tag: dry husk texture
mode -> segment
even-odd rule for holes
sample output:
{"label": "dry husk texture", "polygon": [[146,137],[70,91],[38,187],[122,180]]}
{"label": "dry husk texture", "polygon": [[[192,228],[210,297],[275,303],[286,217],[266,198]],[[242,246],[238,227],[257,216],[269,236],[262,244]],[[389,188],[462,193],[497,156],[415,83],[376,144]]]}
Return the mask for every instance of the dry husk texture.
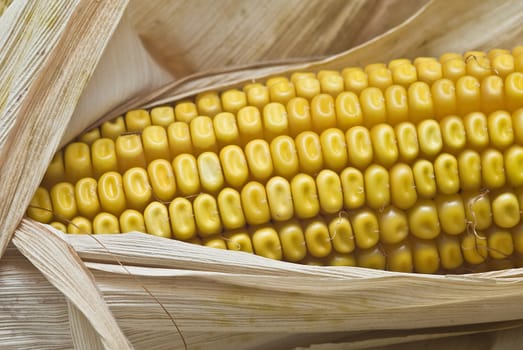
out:
{"label": "dry husk texture", "polygon": [[314,267],[269,260],[241,252],[221,251],[137,233],[99,236],[67,235],[23,217],[25,210],[56,149],[88,127],[130,108],[174,101],[207,89],[222,89],[300,69],[341,68],[400,57],[435,56],[444,53],[522,45],[523,2],[492,0],[472,2],[446,0],[370,1],[278,1],[230,0],[208,1],[104,1],[70,0],[40,1],[18,0],[0,5],[0,97],[0,251],[0,348],[4,349],[295,349],[329,350],[334,349],[511,349],[520,344],[523,315],[523,269],[516,269],[458,276],[438,276],[393,273],[356,268]]}

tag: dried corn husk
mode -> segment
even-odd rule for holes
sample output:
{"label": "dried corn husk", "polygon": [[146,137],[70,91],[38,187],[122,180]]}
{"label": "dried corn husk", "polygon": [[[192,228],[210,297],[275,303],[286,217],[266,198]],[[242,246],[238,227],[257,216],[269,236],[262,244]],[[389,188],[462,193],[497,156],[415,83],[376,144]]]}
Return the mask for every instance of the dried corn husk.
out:
{"label": "dried corn husk", "polygon": [[[315,61],[290,60],[271,65],[255,63],[255,51],[231,63],[252,64],[241,68],[224,67],[204,73],[206,59],[224,42],[197,43],[194,47],[195,66],[187,67],[188,58],[181,59],[181,66],[165,64],[159,52],[166,44],[146,35],[146,46],[152,47],[153,61],[123,17],[126,1],[57,1],[54,5],[18,0],[9,6],[0,20],[0,49],[0,81],[7,82],[0,89],[0,178],[0,248],[6,249],[0,264],[0,304],[5,316],[0,319],[0,347],[6,348],[165,349],[179,348],[246,349],[277,348],[360,349],[454,336],[454,341],[436,340],[433,344],[457,348],[469,345],[511,349],[519,340],[523,319],[523,270],[517,269],[460,276],[434,276],[392,273],[358,268],[312,267],[272,261],[240,252],[226,252],[140,234],[89,236],[60,234],[52,228],[21,217],[55,150],[87,127],[132,107],[157,104],[159,99],[170,102],[210,88],[220,89],[294,70],[334,68],[402,57],[437,55],[443,52],[515,46],[522,34],[523,3],[516,1],[487,0],[475,3],[444,0],[432,0],[410,19],[384,34],[353,49]],[[196,15],[200,9],[174,2],[172,9]],[[134,26],[146,12],[134,2]],[[307,55],[319,56],[328,52],[324,47]],[[286,7],[274,4],[274,14],[284,12]],[[45,42],[45,51],[35,50],[37,42]],[[216,16],[216,23],[226,22],[228,15]],[[135,59],[121,62],[122,51]],[[255,3],[246,2],[251,10],[260,10]],[[174,12],[155,10],[159,17]],[[364,3],[353,1],[353,11]],[[481,332],[477,339],[465,336]],[[194,36],[198,23],[189,32]],[[187,58],[192,52],[182,50]],[[194,70],[196,75],[184,77]]]}

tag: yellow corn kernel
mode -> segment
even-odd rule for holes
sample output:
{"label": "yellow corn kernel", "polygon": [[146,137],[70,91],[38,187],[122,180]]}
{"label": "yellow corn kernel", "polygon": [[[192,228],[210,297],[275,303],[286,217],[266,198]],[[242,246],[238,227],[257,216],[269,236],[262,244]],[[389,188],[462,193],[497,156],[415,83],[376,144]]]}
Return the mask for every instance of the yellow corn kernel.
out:
{"label": "yellow corn kernel", "polygon": [[335,70],[319,70],[321,71],[317,72],[316,76],[318,80],[322,80],[323,78],[328,77],[334,76],[341,77],[341,75],[339,71]]}
{"label": "yellow corn kernel", "polygon": [[51,222],[49,225],[55,229],[62,232],[67,232],[67,228],[63,223],[54,221],[56,222]]}
{"label": "yellow corn kernel", "polygon": [[512,123],[515,141],[515,143],[519,144],[523,144],[523,108],[517,110],[513,112],[512,117]]}
{"label": "yellow corn kernel", "polygon": [[447,116],[440,121],[440,126],[443,142],[443,149],[447,152],[454,154],[462,150],[465,146],[467,141],[466,138],[465,128],[462,119],[456,116]]}
{"label": "yellow corn kernel", "polygon": [[458,236],[453,236],[442,234],[437,238],[437,245],[440,258],[441,267],[448,270],[452,270],[456,269],[462,265],[464,261],[463,255],[461,250],[460,241]]}
{"label": "yellow corn kernel", "polygon": [[151,123],[154,125],[161,126],[167,128],[170,124],[175,122],[175,116],[173,107],[167,106],[161,106],[159,107],[152,108],[151,113],[150,111]]}
{"label": "yellow corn kernel", "polygon": [[487,146],[489,142],[488,128],[487,123],[487,117],[483,113],[479,112],[475,112],[469,114],[465,116],[463,120],[467,139],[469,147],[477,150],[483,148]]}
{"label": "yellow corn kernel", "polygon": [[219,146],[223,147],[230,144],[238,144],[240,139],[239,131],[236,122],[236,118],[232,113],[228,112],[222,112],[213,117],[213,125],[215,136]]}
{"label": "yellow corn kernel", "polygon": [[131,168],[124,173],[123,180],[123,186],[128,206],[133,209],[142,211],[146,205],[151,201],[152,197],[151,185],[149,183],[147,171],[142,168]]}
{"label": "yellow corn kernel", "polygon": [[127,112],[125,116],[125,120],[126,126],[128,132],[140,132],[148,126],[152,124],[150,119],[149,112],[145,110],[139,109],[141,110],[132,110]]}
{"label": "yellow corn kernel", "polygon": [[422,198],[432,198],[436,193],[436,182],[434,169],[433,164],[429,161],[421,159],[414,163],[413,168],[412,168],[418,196]]}
{"label": "yellow corn kernel", "polygon": [[495,57],[502,55],[511,55],[510,50],[495,48],[490,50],[489,51],[487,54],[488,59],[492,61]]}
{"label": "yellow corn kernel", "polygon": [[474,77],[479,81],[491,74],[490,60],[485,56],[471,55],[465,58],[467,74]]}
{"label": "yellow corn kernel", "polygon": [[364,178],[366,198],[366,202],[368,206],[374,209],[380,209],[390,204],[390,184],[389,173],[386,168],[376,164],[372,164],[364,171]]}
{"label": "yellow corn kernel", "polygon": [[523,186],[523,147],[517,145],[513,145],[504,152],[504,158],[505,170],[506,176],[509,182],[513,186]]}
{"label": "yellow corn kernel", "polygon": [[227,244],[221,235],[214,235],[212,236],[206,237],[202,239],[202,243],[204,246],[216,249],[220,249],[227,250]]}
{"label": "yellow corn kernel", "polygon": [[444,232],[451,235],[457,235],[463,233],[466,229],[467,221],[463,199],[459,194],[450,194],[448,195],[438,195],[436,198],[436,205],[441,227]]}
{"label": "yellow corn kernel", "polygon": [[425,119],[434,117],[434,106],[429,85],[421,80],[410,85],[407,92],[408,97],[409,119],[414,123],[418,123]]}
{"label": "yellow corn kernel", "polygon": [[86,218],[79,216],[74,218],[68,223],[67,228],[67,232],[71,234],[92,234],[92,226],[91,221]]}
{"label": "yellow corn kernel", "polygon": [[173,170],[170,162],[164,159],[158,159],[153,161],[148,165],[147,170],[148,175],[152,189],[153,197],[157,200],[167,202],[171,200],[174,196],[176,192],[176,182]]}
{"label": "yellow corn kernel", "polygon": [[411,232],[415,237],[422,239],[435,239],[440,233],[441,229],[436,207],[434,201],[424,199],[420,199],[412,208],[408,210],[408,219]]}
{"label": "yellow corn kernel", "polygon": [[414,270],[417,272],[429,274],[434,273],[438,271],[440,263],[440,259],[437,247],[435,241],[421,240],[417,239],[412,243],[413,259]]}
{"label": "yellow corn kernel", "polygon": [[269,90],[267,86],[257,83],[253,83],[255,84],[250,84],[244,88],[248,104],[249,105],[256,107],[261,110],[270,100],[269,95]]}
{"label": "yellow corn kernel", "polygon": [[175,117],[176,121],[181,122],[188,123],[199,114],[196,106],[194,103],[186,101],[187,102],[180,102],[176,104],[174,111],[175,113]]}
{"label": "yellow corn kernel", "polygon": [[141,212],[131,209],[126,209],[120,216],[119,221],[120,227],[122,232],[141,232],[145,233],[146,231],[144,218]]}
{"label": "yellow corn kernel", "polygon": [[466,216],[471,225],[473,230],[484,230],[491,226],[492,222],[492,213],[490,199],[489,195],[485,193],[471,192],[463,192],[462,194]]}
{"label": "yellow corn kernel", "polygon": [[364,179],[363,175],[360,170],[352,167],[347,167],[341,172],[340,177],[342,187],[343,191],[344,201],[344,207],[348,209],[355,209],[360,207],[364,205],[365,201],[365,192]]}
{"label": "yellow corn kernel", "polygon": [[390,70],[384,67],[380,68],[374,69],[368,72],[368,79],[369,85],[380,89],[384,91],[387,88],[392,85],[393,81],[392,75]]}
{"label": "yellow corn kernel", "polygon": [[489,114],[498,110],[505,109],[504,92],[504,83],[502,78],[498,76],[494,75],[490,75],[482,80],[481,85],[481,110],[485,113]]}
{"label": "yellow corn kernel", "polygon": [[299,261],[299,264],[303,265],[312,266],[325,266],[325,260],[327,259],[316,258],[310,255],[307,255],[303,260]]}
{"label": "yellow corn kernel", "polygon": [[371,127],[377,124],[381,123],[385,123],[387,119],[386,110],[385,99],[382,91],[375,87],[368,87],[361,92],[360,97],[360,104],[362,112],[365,117],[363,120],[364,125],[367,127]]}
{"label": "yellow corn kernel", "polygon": [[369,131],[367,128],[360,126],[356,126],[351,128],[347,131],[345,136],[348,152],[349,165],[350,164],[360,169],[364,169],[370,164],[373,159],[373,154],[372,143]]}
{"label": "yellow corn kernel", "polygon": [[127,203],[124,191],[122,176],[116,172],[107,172],[100,177],[98,181],[98,187],[97,185],[99,199],[102,209],[110,214],[119,215],[126,209]]}
{"label": "yellow corn kernel", "polygon": [[285,221],[291,219],[294,214],[294,210],[291,192],[291,188],[289,182],[285,178],[278,176],[274,176],[266,183],[266,192],[271,216],[274,221]]}
{"label": "yellow corn kernel", "polygon": [[498,188],[504,185],[506,181],[506,179],[504,167],[503,156],[499,151],[492,149],[487,149],[481,153],[481,167],[482,173],[483,185],[489,189]]}
{"label": "yellow corn kernel", "polygon": [[31,201],[27,210],[27,215],[31,218],[37,221],[44,223],[48,223],[52,220],[53,216],[53,210],[50,195],[48,191],[43,187],[38,187]]}
{"label": "yellow corn kernel", "polygon": [[291,74],[290,80],[293,84],[297,84],[298,81],[309,79],[315,79],[316,75],[314,73],[310,72],[295,72]]}
{"label": "yellow corn kernel", "polygon": [[75,196],[79,213],[83,216],[91,220],[95,215],[101,211],[100,203],[98,198],[97,187],[98,185],[96,180],[92,178],[87,177],[78,181],[75,185]]}
{"label": "yellow corn kernel", "polygon": [[503,191],[494,197],[491,204],[492,208],[492,213],[494,222],[498,227],[503,228],[511,228],[519,224],[521,215],[519,206],[518,199],[514,193],[506,191]]}
{"label": "yellow corn kernel", "polygon": [[436,179],[436,182],[439,192],[445,194],[450,194],[457,193],[460,188],[460,180],[458,170],[458,163],[456,159],[453,155],[446,153],[441,153],[436,159],[434,163],[434,171]]}
{"label": "yellow corn kernel", "polygon": [[270,102],[278,102],[286,105],[288,101],[293,98],[296,97],[296,93],[295,89],[294,84],[288,81],[282,81],[271,85],[267,85],[269,89]]}
{"label": "yellow corn kernel", "polygon": [[156,159],[171,159],[167,134],[166,129],[163,127],[155,125],[145,127],[142,133],[142,140],[145,156],[148,163]]}
{"label": "yellow corn kernel", "polygon": [[116,234],[120,232],[119,222],[117,217],[109,213],[101,212],[94,218],[92,228],[94,234]]}
{"label": "yellow corn kernel", "polygon": [[103,174],[107,172],[114,171],[118,171],[118,158],[116,154],[116,150],[114,140],[107,138],[103,138],[95,141],[92,145],[91,155],[93,172],[95,177],[98,178]]}
{"label": "yellow corn kernel", "polygon": [[397,208],[393,206],[390,206],[383,209],[385,210],[378,212],[378,220],[380,231],[380,242],[387,244],[394,244],[398,243],[402,241],[408,236],[409,232],[408,220],[406,212]]}
{"label": "yellow corn kernel", "polygon": [[386,68],[386,64],[379,62],[375,63],[373,63],[369,64],[364,67],[365,72],[368,74],[374,70],[379,69]]}
{"label": "yellow corn kernel", "polygon": [[252,106],[247,106],[240,109],[237,115],[237,123],[241,142],[245,145],[250,141],[254,139],[264,139],[263,124],[260,112],[258,109]]}
{"label": "yellow corn kernel", "polygon": [[342,210],[344,202],[343,192],[340,179],[336,172],[328,169],[323,169],[316,178],[317,188],[321,211],[325,213],[332,214]]}
{"label": "yellow corn kernel", "polygon": [[287,114],[289,133],[292,137],[296,136],[300,133],[312,129],[312,121],[309,102],[303,98],[297,97],[290,100],[287,104]]}
{"label": "yellow corn kernel", "polygon": [[101,138],[101,133],[99,128],[96,128],[89,131],[84,132],[79,138],[78,136],[78,142],[84,143],[90,146],[91,146],[93,142]]}
{"label": "yellow corn kernel", "polygon": [[397,207],[403,209],[407,209],[413,206],[417,200],[417,194],[413,171],[409,166],[403,163],[398,163],[391,168],[389,173],[390,179],[390,192],[392,204]]}
{"label": "yellow corn kernel", "polygon": [[60,219],[70,219],[77,215],[77,206],[74,191],[74,187],[71,183],[62,182],[53,186],[50,192],[50,196],[53,210],[53,213]]}
{"label": "yellow corn kernel", "polygon": [[355,93],[346,91],[339,94],[336,98],[335,104],[337,121],[337,126],[342,130],[346,130],[354,126],[361,125],[363,122],[363,116],[358,96]]}
{"label": "yellow corn kernel", "polygon": [[80,179],[84,177],[92,177],[93,175],[90,151],[88,144],[78,142],[74,142],[66,146],[64,153],[65,175],[68,182],[75,183]]}
{"label": "yellow corn kernel", "polygon": [[163,204],[159,202],[152,202],[145,208],[144,215],[144,219],[147,232],[153,235],[168,238],[172,236],[171,230],[171,226],[169,220],[169,215],[167,207]]}
{"label": "yellow corn kernel", "polygon": [[227,249],[231,250],[247,252],[248,253],[253,253],[252,241],[247,231],[245,230],[238,230],[225,234],[224,240],[226,241]]}
{"label": "yellow corn kernel", "polygon": [[168,208],[173,238],[181,240],[190,240],[195,236],[196,232],[196,224],[194,219],[194,215],[193,208],[191,203],[188,199],[181,197],[177,197],[170,203]]}
{"label": "yellow corn kernel", "polygon": [[207,192],[214,193],[218,192],[224,185],[224,178],[219,158],[217,154],[213,152],[204,152],[199,155],[197,161],[197,165],[202,189]]}
{"label": "yellow corn kernel", "polygon": [[277,76],[275,77],[269,78],[266,82],[266,86],[270,88],[271,87],[276,84],[281,83],[288,83],[289,81],[289,79],[287,77],[283,76]]}
{"label": "yellow corn kernel", "polygon": [[274,170],[270,151],[270,147],[267,141],[260,139],[256,139],[251,141],[246,145],[245,150],[245,156],[248,163],[250,174],[253,179],[260,181],[264,181],[268,179],[272,175]]}
{"label": "yellow corn kernel", "polygon": [[114,140],[119,136],[127,131],[125,124],[124,117],[120,116],[112,120],[104,122],[100,127],[101,131],[101,136],[104,138],[108,138]]}
{"label": "yellow corn kernel", "polygon": [[333,252],[329,256],[325,258],[327,267],[328,266],[356,266],[356,260],[353,254]]}
{"label": "yellow corn kernel", "polygon": [[441,130],[437,121],[432,119],[427,119],[429,120],[424,120],[418,124],[417,128],[418,134],[419,146],[421,153],[427,157],[432,158],[438,154],[442,150],[443,146],[443,142],[441,132]]}
{"label": "yellow corn kernel", "polygon": [[257,225],[264,224],[270,221],[271,216],[265,188],[260,182],[251,181],[244,186],[240,193],[242,206],[247,223],[251,225]]}
{"label": "yellow corn kernel", "polygon": [[469,191],[470,190],[479,190],[481,186],[482,182],[481,165],[481,160],[480,155],[476,152],[472,150],[465,150],[459,154],[458,159],[458,171],[460,179],[460,183],[461,189]]}
{"label": "yellow corn kernel", "polygon": [[247,180],[249,176],[249,172],[247,162],[244,153],[240,147],[235,145],[230,145],[223,148],[220,152],[220,159],[225,180],[229,185],[235,188],[239,188],[244,185]]}
{"label": "yellow corn kernel", "polygon": [[319,136],[315,133],[310,131],[304,131],[297,136],[295,140],[295,144],[297,152],[299,163],[299,167],[301,171],[310,174],[314,174],[320,171],[323,167],[323,157],[321,144]]}
{"label": "yellow corn kernel", "polygon": [[523,46],[519,45],[513,48],[511,52],[514,57],[519,57],[523,52]]}
{"label": "yellow corn kernel", "polygon": [[387,114],[387,122],[391,125],[395,125],[404,122],[408,120],[408,114],[409,110],[408,103],[407,90],[403,86],[397,85],[391,85],[385,92],[385,99]]}
{"label": "yellow corn kernel", "polygon": [[296,92],[296,96],[305,98],[310,100],[321,92],[321,87],[320,83],[318,79],[314,78],[314,74],[310,77],[304,77],[300,79],[292,80],[295,85]]}
{"label": "yellow corn kernel", "polygon": [[145,155],[142,144],[141,139],[139,135],[124,135],[117,138],[115,144],[115,148],[118,161],[119,172],[123,173],[127,170],[134,167],[145,167]]}
{"label": "yellow corn kernel", "polygon": [[239,192],[231,188],[224,188],[218,195],[217,199],[217,203],[223,225],[227,229],[237,229],[242,228],[245,224],[245,217],[242,209],[241,198]]}
{"label": "yellow corn kernel", "polygon": [[168,141],[169,143],[171,157],[175,157],[180,154],[185,153],[192,153],[193,149],[189,127],[189,125],[185,122],[177,122],[170,124],[167,130]]}
{"label": "yellow corn kernel", "polygon": [[209,194],[205,193],[200,193],[195,199],[193,203],[193,207],[195,220],[198,231],[201,237],[206,237],[216,234],[220,233],[222,230],[222,226],[215,197]]}
{"label": "yellow corn kernel", "polygon": [[213,117],[222,111],[222,109],[220,97],[217,92],[213,91],[209,91],[200,93],[196,97],[196,103],[199,115],[204,115],[209,117]]}
{"label": "yellow corn kernel", "polygon": [[386,266],[386,258],[384,254],[379,247],[374,247],[374,248],[358,250],[355,255],[357,264],[357,266],[365,268],[384,270]]}
{"label": "yellow corn kernel", "polygon": [[298,220],[292,220],[290,221],[274,223],[279,236],[283,253],[283,259],[290,262],[297,262],[304,259],[307,253],[307,249],[303,230]]}
{"label": "yellow corn kernel", "polygon": [[478,80],[474,77],[466,75],[458,79],[456,83],[456,90],[457,106],[458,114],[462,116],[475,111],[479,111],[481,106],[480,93],[480,84]]}
{"label": "yellow corn kernel", "polygon": [[511,230],[512,239],[514,247],[515,252],[519,254],[520,256],[523,252],[523,223],[521,223],[515,227]]}
{"label": "yellow corn kernel", "polygon": [[432,97],[434,104],[434,112],[435,116],[439,119],[443,118],[447,116],[455,114],[457,110],[456,90],[455,89],[454,82],[448,79],[441,79],[434,82],[431,87],[431,91]]}
{"label": "yellow corn kernel", "polygon": [[320,82],[321,93],[328,94],[335,97],[344,91],[344,82],[343,78],[338,74],[340,73],[321,76],[320,75],[321,72],[318,73],[318,78]]}
{"label": "yellow corn kernel", "polygon": [[193,145],[193,151],[197,154],[207,151],[217,151],[217,145],[216,136],[214,131],[213,122],[211,118],[204,116],[198,116],[191,120],[190,125],[190,130],[191,138]]}
{"label": "yellow corn kernel", "polygon": [[280,135],[288,134],[288,125],[287,112],[285,106],[279,103],[272,102],[263,107],[263,119],[264,135],[265,139],[269,142],[276,137]]}
{"label": "yellow corn kernel", "polygon": [[461,244],[461,247],[465,261],[469,263],[476,265],[484,262],[488,255],[487,239],[482,236],[473,234],[469,234],[463,237]]}
{"label": "yellow corn kernel", "polygon": [[280,240],[276,231],[273,227],[267,226],[263,226],[254,229],[252,235],[252,242],[255,253],[257,255],[276,260],[282,260],[283,256],[282,248]]}
{"label": "yellow corn kernel", "polygon": [[332,245],[336,252],[341,253],[349,253],[353,252],[355,247],[354,238],[352,227],[348,218],[343,216],[340,211],[340,215],[332,215],[328,221],[328,227],[330,238]]}
{"label": "yellow corn kernel", "polygon": [[326,168],[332,169],[336,171],[340,171],[346,167],[348,159],[347,148],[345,141],[345,135],[340,129],[336,128],[331,128],[322,132],[320,138],[320,142],[321,148],[323,155],[323,163]]}
{"label": "yellow corn kernel", "polygon": [[441,64],[437,60],[433,58],[429,58],[422,60],[418,60],[418,58],[413,62],[417,70],[418,80],[425,83],[429,85],[438,80],[442,78],[443,73]]}
{"label": "yellow corn kernel", "polygon": [[310,109],[312,126],[315,131],[319,133],[327,129],[336,127],[336,116],[335,103],[333,97],[327,94],[318,94],[311,100]]}
{"label": "yellow corn kernel", "polygon": [[407,89],[409,85],[418,80],[417,71],[414,65],[412,65],[408,60],[400,64],[395,64],[391,66],[392,60],[389,64],[389,69],[391,70],[392,80],[395,84],[399,85]]}
{"label": "yellow corn kernel", "polygon": [[363,89],[368,88],[368,79],[367,74],[363,72],[360,68],[350,68],[342,70],[342,74],[345,84],[345,90],[352,92],[359,95]]}
{"label": "yellow corn kernel", "polygon": [[464,60],[460,58],[454,58],[442,62],[442,74],[443,78],[456,82],[457,80],[466,75],[466,64]]}
{"label": "yellow corn kernel", "polygon": [[378,124],[371,129],[370,134],[375,157],[375,161],[380,164],[389,169],[397,160],[399,155],[394,129],[390,125],[386,124]]}
{"label": "yellow corn kernel", "polygon": [[304,224],[304,234],[305,240],[307,247],[308,253],[314,257],[321,258],[328,256],[332,252],[331,236],[330,238],[328,227],[323,218],[319,217],[320,218],[311,219],[307,220]]}
{"label": "yellow corn kernel", "polygon": [[311,218],[317,215],[320,210],[320,206],[315,181],[311,176],[304,174],[298,174],[291,180],[291,192],[296,216],[302,219]]}
{"label": "yellow corn kernel", "polygon": [[487,121],[488,132],[489,134],[490,145],[494,147],[502,150],[513,144],[514,140],[514,135],[512,125],[512,120],[511,116],[508,112],[504,111],[496,111],[488,116]]}
{"label": "yellow corn kernel", "polygon": [[65,171],[63,159],[63,151],[58,151],[54,156],[49,166],[46,171],[42,184],[44,186],[47,188],[51,188],[53,186],[57,183],[63,180],[65,175]]}
{"label": "yellow corn kernel", "polygon": [[296,174],[299,170],[299,162],[296,147],[293,139],[290,136],[282,135],[275,138],[270,144],[270,148],[275,174],[286,178],[290,178]]}
{"label": "yellow corn kernel", "polygon": [[234,114],[238,112],[239,110],[247,105],[247,97],[245,92],[235,89],[231,89],[226,91],[221,94],[221,99],[223,111],[229,112]]}
{"label": "yellow corn kernel", "polygon": [[390,61],[389,62],[387,66],[391,71],[392,71],[398,67],[400,66],[407,65],[411,64],[411,60],[406,58],[398,58]]}
{"label": "yellow corn kernel", "polygon": [[176,182],[176,186],[181,195],[187,196],[195,194],[200,191],[200,182],[198,170],[197,166],[197,162],[194,156],[190,154],[185,153],[179,155],[173,160],[172,165],[173,170],[175,175]]}
{"label": "yellow corn kernel", "polygon": [[514,241],[512,240],[512,236],[509,231],[497,228],[493,228],[488,234],[487,238],[487,242],[488,250],[489,254],[492,259],[504,259],[510,257],[514,251]]}
{"label": "yellow corn kernel", "polygon": [[396,137],[398,150],[399,160],[404,162],[409,163],[413,161],[418,157],[419,151],[419,147],[417,131],[416,127],[414,124],[407,122],[402,122],[394,127]]}
{"label": "yellow corn kernel", "polygon": [[380,238],[380,232],[379,228],[378,219],[375,213],[371,209],[364,208],[350,213],[350,220],[352,224],[353,233],[355,238],[355,242],[357,247],[362,249],[366,249],[374,247],[378,242]]}
{"label": "yellow corn kernel", "polygon": [[396,244],[392,246],[388,246],[386,250],[386,254],[387,270],[398,272],[406,272],[404,273],[412,272],[414,268],[413,261],[413,255],[412,250],[408,244],[404,243],[400,244]]}

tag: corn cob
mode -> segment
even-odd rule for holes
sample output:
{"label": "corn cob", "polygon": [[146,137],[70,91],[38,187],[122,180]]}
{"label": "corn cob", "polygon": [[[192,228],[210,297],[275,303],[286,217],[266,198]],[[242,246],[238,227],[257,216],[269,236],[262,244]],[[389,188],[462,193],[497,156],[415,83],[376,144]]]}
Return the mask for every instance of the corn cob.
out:
{"label": "corn cob", "polygon": [[519,46],[511,52],[504,50],[442,55],[439,59],[427,57],[405,59],[338,71],[300,72],[222,92],[210,91],[174,105],[132,111],[83,134],[56,154],[28,210],[28,216],[70,233],[112,233],[138,231],[219,248],[244,251],[275,259],[318,265],[346,265],[421,273],[480,271],[497,267],[516,266],[523,251],[523,224],[520,219],[523,197],[523,52]]}

